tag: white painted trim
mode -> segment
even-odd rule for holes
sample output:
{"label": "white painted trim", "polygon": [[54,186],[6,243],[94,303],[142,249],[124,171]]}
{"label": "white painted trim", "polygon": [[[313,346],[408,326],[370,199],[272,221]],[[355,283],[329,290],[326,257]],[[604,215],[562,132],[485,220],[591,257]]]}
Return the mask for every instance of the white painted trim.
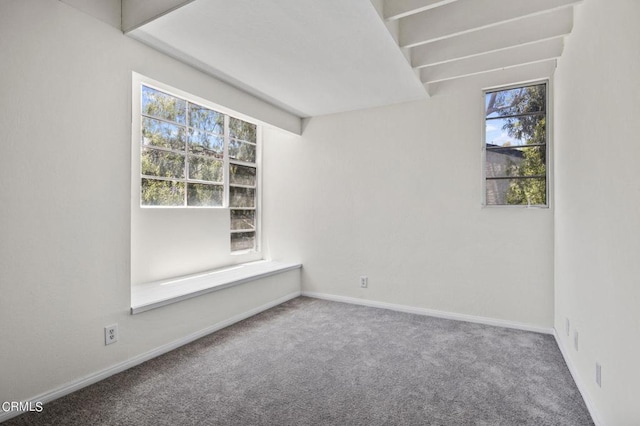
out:
{"label": "white painted trim", "polygon": [[[300,291],[296,291],[258,307],[231,317],[199,331],[190,334],[179,339],[164,345],[97,372],[88,375],[67,383],[59,387],[41,394],[29,399],[32,404],[38,402],[47,403],[76,391],[105,379],[113,375],[121,372],[143,363],[194,341],[215,332],[293,299],[301,295]],[[0,412],[0,423],[1,423],[24,413],[18,411]]]}
{"label": "white painted trim", "polygon": [[239,264],[216,270],[180,277],[131,286],[131,314],[138,314],[146,311],[238,285],[301,268],[302,264],[292,263],[286,263],[264,260]]}
{"label": "white painted trim", "polygon": [[574,366],[567,354],[567,350],[555,329],[553,335],[559,348],[564,360],[579,391],[596,426],[604,426],[604,422],[600,421],[601,417],[597,408],[590,397],[586,387],[579,375],[577,370]]}
{"label": "white painted trim", "polygon": [[315,298],[378,308],[387,309],[402,312],[467,322],[520,330],[552,335],[554,334],[554,329],[522,323],[491,318],[449,312],[389,303],[362,299],[344,296],[340,296],[328,294],[303,291],[300,295]]}

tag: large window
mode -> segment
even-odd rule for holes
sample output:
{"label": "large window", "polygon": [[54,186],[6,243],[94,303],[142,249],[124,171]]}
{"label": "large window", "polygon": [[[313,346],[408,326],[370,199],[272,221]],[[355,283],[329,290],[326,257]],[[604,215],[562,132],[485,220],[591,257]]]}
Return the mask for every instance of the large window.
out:
{"label": "large window", "polygon": [[546,82],[530,85],[494,90],[485,92],[485,130],[484,151],[485,205],[509,205],[546,206],[548,201],[547,86]]}
{"label": "large window", "polygon": [[258,125],[226,114],[209,107],[153,87],[143,84],[140,91],[141,101],[140,174],[140,205],[144,207],[209,207],[228,208],[230,213],[230,242],[232,252],[257,250],[258,168]]}

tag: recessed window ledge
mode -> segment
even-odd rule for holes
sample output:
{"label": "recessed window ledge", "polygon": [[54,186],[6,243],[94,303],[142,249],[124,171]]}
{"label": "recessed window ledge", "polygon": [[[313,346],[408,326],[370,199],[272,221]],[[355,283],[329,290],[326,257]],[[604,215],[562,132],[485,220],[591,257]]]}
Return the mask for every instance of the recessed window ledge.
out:
{"label": "recessed window ledge", "polygon": [[509,205],[495,204],[487,205],[489,204],[485,204],[481,206],[482,208],[493,209],[544,209],[542,210],[551,208],[550,207],[549,205]]}
{"label": "recessed window ledge", "polygon": [[160,281],[156,281],[132,286],[131,299],[131,314],[136,314],[198,296],[277,274],[283,273],[292,270],[299,269],[303,266],[298,263],[289,263],[263,260],[231,266],[220,269]]}

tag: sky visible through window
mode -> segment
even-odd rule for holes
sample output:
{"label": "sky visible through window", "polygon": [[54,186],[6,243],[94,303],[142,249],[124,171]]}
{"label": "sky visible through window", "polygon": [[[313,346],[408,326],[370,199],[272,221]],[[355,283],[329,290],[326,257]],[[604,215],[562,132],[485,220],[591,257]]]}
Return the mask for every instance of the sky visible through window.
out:
{"label": "sky visible through window", "polygon": [[485,203],[489,205],[546,205],[547,150],[546,139],[546,84],[537,84],[486,92],[485,97],[485,189]]}
{"label": "sky visible through window", "polygon": [[486,127],[486,143],[503,146],[505,143],[513,141],[514,138],[508,135],[507,131],[502,129],[505,123],[505,120],[492,120]]}

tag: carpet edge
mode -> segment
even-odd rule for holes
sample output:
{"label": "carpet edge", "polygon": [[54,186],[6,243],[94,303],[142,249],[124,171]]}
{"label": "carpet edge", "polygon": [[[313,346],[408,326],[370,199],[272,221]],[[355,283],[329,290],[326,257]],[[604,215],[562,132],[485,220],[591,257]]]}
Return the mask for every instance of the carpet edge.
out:
{"label": "carpet edge", "polygon": [[550,335],[554,335],[555,329],[545,327],[505,320],[470,315],[409,306],[356,298],[329,294],[303,291],[300,295],[308,297],[365,306],[392,310],[402,312],[446,319],[475,323],[487,325],[533,332]]}

